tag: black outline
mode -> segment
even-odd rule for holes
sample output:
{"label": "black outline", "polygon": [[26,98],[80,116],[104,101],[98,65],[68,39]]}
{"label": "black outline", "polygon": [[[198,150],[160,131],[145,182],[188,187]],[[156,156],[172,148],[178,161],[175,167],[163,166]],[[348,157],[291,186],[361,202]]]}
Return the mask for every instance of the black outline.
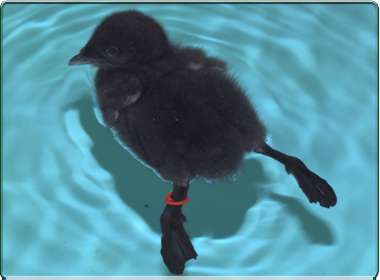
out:
{"label": "black outline", "polygon": [[[227,1],[213,2],[201,1],[203,2],[164,2],[166,1],[158,2],[145,1],[117,2],[99,1],[93,2],[87,1],[89,2],[37,2],[10,2],[4,1],[0,6],[0,32],[1,44],[0,48],[1,58],[0,81],[1,81],[0,92],[0,125],[1,129],[0,146],[1,163],[0,178],[0,191],[1,213],[3,213],[3,167],[3,89],[3,85],[2,81],[3,77],[3,44],[2,40],[3,36],[3,14],[5,5],[18,4],[42,4],[46,5],[53,4],[113,4],[146,4],[169,5],[194,4],[232,4],[236,5],[245,4],[290,4],[294,5],[301,4],[336,4],[334,5],[342,4],[373,5],[377,11],[377,123],[377,168],[378,173],[377,188],[377,237],[377,271],[372,279],[376,280],[379,274],[379,208],[379,187],[380,183],[379,168],[379,102],[380,104],[379,97],[379,5],[376,1],[350,2],[339,2],[325,1],[311,2],[303,1],[297,2],[275,1],[271,0],[266,2],[256,2],[252,1],[242,2]],[[6,277],[3,273],[3,240],[2,236],[3,230],[3,220],[1,216],[0,223],[0,246],[1,250],[0,259],[0,271],[1,279],[6,280]],[[305,278],[310,276],[301,276]],[[343,277],[348,275],[343,275]]]}

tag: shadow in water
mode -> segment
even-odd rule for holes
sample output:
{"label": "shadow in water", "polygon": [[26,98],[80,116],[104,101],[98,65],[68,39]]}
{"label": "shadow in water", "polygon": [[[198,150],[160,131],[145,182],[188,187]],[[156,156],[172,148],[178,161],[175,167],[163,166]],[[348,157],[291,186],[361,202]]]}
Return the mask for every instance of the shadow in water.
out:
{"label": "shadow in water", "polygon": [[[139,214],[154,231],[160,234],[159,219],[164,206],[164,198],[166,194],[173,187],[168,183],[163,181],[150,169],[137,160],[117,142],[109,129],[103,126],[97,121],[93,109],[93,101],[89,98],[85,98],[73,104],[74,109],[79,110],[80,120],[84,129],[93,141],[92,153],[100,165],[112,175],[117,193],[126,204]],[[258,199],[260,194],[265,191],[261,186],[271,181],[264,172],[259,160],[249,160],[244,163],[239,172],[237,178],[233,181],[224,180],[216,181],[211,184],[207,183],[202,180],[195,180],[191,183],[189,195],[192,201],[183,209],[188,221],[186,225],[189,235],[193,237],[206,235],[215,238],[221,238],[232,235],[240,228],[246,212]],[[313,214],[299,202],[296,199],[275,194],[270,194],[270,198],[284,204],[287,211],[298,219],[310,241],[314,243],[329,244],[334,242],[333,234],[325,222]]]}
{"label": "shadow in water", "polygon": [[333,233],[331,229],[326,222],[318,217],[305,207],[303,202],[301,202],[294,198],[285,196],[279,194],[271,193],[268,197],[284,205],[286,211],[293,216],[297,218],[305,234],[309,241],[316,244],[329,245],[335,243],[335,238]]}
{"label": "shadow in water", "polygon": [[225,181],[219,180],[209,184],[201,180],[195,181],[191,186],[190,195],[192,200],[184,210],[188,219],[187,227],[188,231],[191,236],[206,235],[215,238],[220,238],[232,235],[240,228],[246,213],[256,202],[260,197],[263,188],[259,187],[269,181],[264,172],[261,163],[257,160],[250,160],[244,162],[234,181]]}

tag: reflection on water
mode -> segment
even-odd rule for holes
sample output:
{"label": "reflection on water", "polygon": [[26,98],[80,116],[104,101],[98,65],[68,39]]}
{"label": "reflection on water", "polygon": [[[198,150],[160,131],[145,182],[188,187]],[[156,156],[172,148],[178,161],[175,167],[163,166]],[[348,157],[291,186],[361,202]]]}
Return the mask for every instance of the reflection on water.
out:
{"label": "reflection on water", "polygon": [[153,16],[163,24],[171,39],[185,45],[198,46],[228,62],[230,71],[247,91],[269,131],[269,139],[276,148],[303,158],[308,165],[333,185],[339,198],[338,206],[329,210],[309,204],[293,178],[287,175],[282,166],[268,158],[250,155],[235,180],[207,183],[200,181],[193,182],[190,192],[192,202],[184,208],[188,219],[187,227],[199,255],[198,260],[189,262],[185,275],[372,275],[376,270],[376,152],[377,111],[376,32],[377,12],[374,5],[236,4],[159,4],[7,4],[3,12],[3,128],[4,268],[5,275],[158,275],[167,274],[160,255],[159,217],[162,209],[164,196],[171,188],[124,150],[113,137],[111,132],[100,124],[94,113],[92,79],[94,70],[87,67],[68,68],[68,59],[80,49],[101,19],[114,11],[136,8]]}

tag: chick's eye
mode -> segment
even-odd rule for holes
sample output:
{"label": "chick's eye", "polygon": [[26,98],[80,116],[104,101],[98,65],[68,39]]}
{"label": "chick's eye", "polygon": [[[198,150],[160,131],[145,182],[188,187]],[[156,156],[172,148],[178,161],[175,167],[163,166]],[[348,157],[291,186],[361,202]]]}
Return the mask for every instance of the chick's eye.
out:
{"label": "chick's eye", "polygon": [[119,52],[119,49],[117,47],[113,46],[110,47],[105,50],[105,55],[108,57],[112,57],[116,56]]}

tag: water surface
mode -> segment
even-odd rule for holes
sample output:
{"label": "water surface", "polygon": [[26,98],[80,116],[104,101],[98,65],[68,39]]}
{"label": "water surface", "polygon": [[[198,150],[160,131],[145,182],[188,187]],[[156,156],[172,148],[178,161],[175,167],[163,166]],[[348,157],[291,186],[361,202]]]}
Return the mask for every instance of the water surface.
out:
{"label": "water surface", "polygon": [[335,189],[338,196],[338,205],[330,210],[309,204],[293,178],[288,176],[280,164],[262,156],[250,156],[234,180],[212,183],[197,181],[192,184],[190,194],[192,201],[184,210],[188,219],[187,228],[199,257],[187,264],[186,275],[371,275],[376,272],[377,220],[377,10],[373,4],[190,4],[6,4],[3,10],[3,85],[3,218],[4,270],[5,275],[162,275],[168,274],[159,254],[160,246],[159,217],[163,207],[163,198],[171,188],[124,150],[114,138],[111,132],[100,123],[94,111],[92,78],[95,70],[89,67],[68,67],[67,62],[84,44],[103,17],[113,12],[134,8],[153,16],[162,24],[172,40],[184,45],[201,47],[210,54],[224,59],[228,64],[231,75],[235,76],[250,97],[268,130],[270,143],[280,150],[300,157],[316,172],[328,180]]}

